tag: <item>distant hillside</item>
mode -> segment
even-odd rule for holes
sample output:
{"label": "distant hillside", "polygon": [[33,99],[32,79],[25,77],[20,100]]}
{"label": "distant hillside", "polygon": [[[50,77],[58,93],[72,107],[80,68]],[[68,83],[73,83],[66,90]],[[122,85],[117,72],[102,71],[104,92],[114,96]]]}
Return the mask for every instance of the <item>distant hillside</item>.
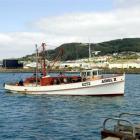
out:
{"label": "distant hillside", "polygon": [[[105,42],[94,44],[91,43],[90,45],[91,47],[91,52],[96,51],[100,51],[100,54],[98,55],[104,55],[116,53],[127,52],[140,52],[140,38],[126,38],[124,39],[119,39]],[[84,44],[85,43],[68,43],[60,46],[53,50],[50,50],[46,51],[46,55],[47,59],[52,60],[56,57],[60,49],[63,49],[63,53],[64,52],[61,58],[61,60],[72,60],[84,58],[87,58],[89,54],[88,51],[89,46],[88,43]],[[32,55],[28,55],[21,59],[28,59],[28,57],[32,58]]]}
{"label": "distant hillside", "polygon": [[98,45],[99,45],[99,49],[100,49],[103,55],[106,54],[112,54],[118,52],[116,53],[125,52],[131,52],[129,51],[136,52],[140,52],[140,38],[124,38],[126,39],[122,39],[114,40],[110,41],[97,44],[95,48],[98,49]]}

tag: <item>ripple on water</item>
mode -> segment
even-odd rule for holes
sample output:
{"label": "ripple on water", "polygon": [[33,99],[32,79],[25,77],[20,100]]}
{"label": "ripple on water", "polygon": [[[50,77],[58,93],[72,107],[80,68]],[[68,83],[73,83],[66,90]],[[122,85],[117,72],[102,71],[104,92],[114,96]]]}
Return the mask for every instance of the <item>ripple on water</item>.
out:
{"label": "ripple on water", "polygon": [[74,140],[100,140],[100,132],[102,128],[102,124],[105,117],[117,115],[121,112],[138,112],[140,104],[139,100],[140,98],[139,93],[140,95],[140,85],[139,78],[140,80],[140,75],[126,75],[126,83],[125,96],[113,97],[107,97],[77,96],[57,96],[35,95],[13,94],[4,91],[2,86],[4,82],[9,81],[10,78],[15,80],[22,78],[30,74],[8,74],[0,74],[0,119],[0,139],[5,140],[13,139],[16,140],[49,140],[76,139]]}

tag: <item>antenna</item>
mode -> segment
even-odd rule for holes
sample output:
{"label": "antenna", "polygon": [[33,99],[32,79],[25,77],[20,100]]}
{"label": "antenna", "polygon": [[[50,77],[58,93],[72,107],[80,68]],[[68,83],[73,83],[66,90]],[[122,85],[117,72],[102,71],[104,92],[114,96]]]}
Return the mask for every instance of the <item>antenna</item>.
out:
{"label": "antenna", "polygon": [[90,39],[88,39],[89,41],[88,45],[89,49],[89,61],[91,57],[91,46]]}
{"label": "antenna", "polygon": [[89,42],[89,58],[91,58],[91,44]]}

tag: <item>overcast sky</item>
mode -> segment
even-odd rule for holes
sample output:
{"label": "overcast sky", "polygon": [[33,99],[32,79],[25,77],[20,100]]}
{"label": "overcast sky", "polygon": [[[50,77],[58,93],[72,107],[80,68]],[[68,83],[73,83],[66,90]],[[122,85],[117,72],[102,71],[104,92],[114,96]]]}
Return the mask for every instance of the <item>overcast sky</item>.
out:
{"label": "overcast sky", "polygon": [[0,60],[4,58],[15,58],[24,56],[27,54],[32,54],[35,49],[35,45],[37,43],[39,47],[42,42],[46,42],[48,45],[47,49],[52,49],[64,43],[75,42],[92,42],[96,43],[116,39],[128,37],[140,37],[140,0],[0,0]]}

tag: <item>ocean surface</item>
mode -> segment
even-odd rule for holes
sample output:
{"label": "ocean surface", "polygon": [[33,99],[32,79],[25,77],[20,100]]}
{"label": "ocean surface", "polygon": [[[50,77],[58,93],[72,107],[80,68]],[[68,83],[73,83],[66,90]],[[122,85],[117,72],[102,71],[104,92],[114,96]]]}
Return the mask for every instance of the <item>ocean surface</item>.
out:
{"label": "ocean surface", "polygon": [[112,116],[117,115],[122,112],[133,112],[140,113],[140,75],[126,75],[125,95],[116,97],[104,97],[82,96],[59,96],[37,95],[30,95],[9,93],[3,89],[3,83],[11,81],[15,81],[30,75],[32,74],[28,74],[18,73],[19,74],[12,73],[1,73],[0,76],[0,140],[100,140],[100,133],[104,119],[104,117],[108,117]]}

